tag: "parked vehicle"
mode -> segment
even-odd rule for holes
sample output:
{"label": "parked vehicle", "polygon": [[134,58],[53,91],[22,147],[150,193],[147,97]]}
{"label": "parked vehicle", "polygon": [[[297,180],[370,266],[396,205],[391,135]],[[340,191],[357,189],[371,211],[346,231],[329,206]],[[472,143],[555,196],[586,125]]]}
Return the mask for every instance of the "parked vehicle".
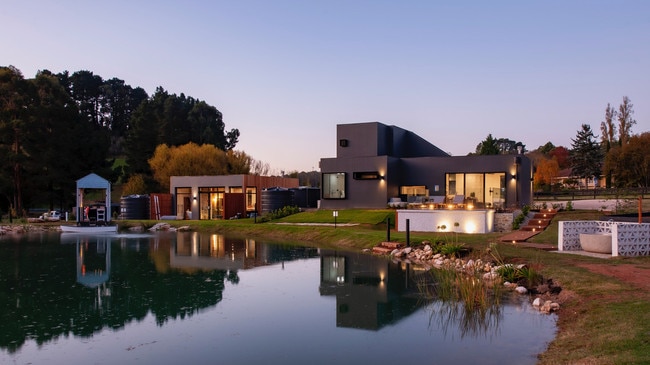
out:
{"label": "parked vehicle", "polygon": [[62,219],[62,213],[59,211],[54,210],[47,213],[45,213],[39,217],[40,220],[47,221],[58,221]]}

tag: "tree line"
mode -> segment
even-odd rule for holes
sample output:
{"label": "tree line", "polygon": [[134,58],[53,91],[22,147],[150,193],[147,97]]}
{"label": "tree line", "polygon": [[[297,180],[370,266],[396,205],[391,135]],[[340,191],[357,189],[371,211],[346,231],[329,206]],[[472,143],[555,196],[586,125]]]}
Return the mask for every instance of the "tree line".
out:
{"label": "tree line", "polygon": [[632,127],[637,123],[633,116],[634,112],[630,97],[624,96],[622,102],[616,110],[608,103],[605,109],[604,119],[600,124],[601,137],[596,135],[589,124],[583,123],[572,140],[571,148],[555,154],[543,154],[537,160],[537,167],[534,180],[536,189],[543,191],[552,191],[563,187],[557,181],[557,177],[561,175],[561,170],[568,171],[569,179],[565,180],[564,187],[587,187],[592,180],[594,186],[600,185],[599,181],[604,180],[605,188],[623,188],[636,187],[647,188],[650,183],[650,132],[643,132],[639,134],[632,134]]}
{"label": "tree line", "polygon": [[[26,79],[16,67],[9,66],[0,68],[0,212],[11,210],[14,215],[24,215],[29,207],[69,208],[75,204],[75,181],[92,172],[124,187],[123,195],[165,191],[171,175],[238,174],[268,175],[271,166],[234,149],[240,136],[239,129],[226,130],[222,114],[217,108],[193,97],[171,94],[159,86],[151,97],[141,87],[132,87],[118,78],[105,79],[88,71],[53,73],[47,70],[39,71],[33,79]],[[600,127],[602,134],[599,141],[587,123],[582,125],[569,149],[549,142],[533,151],[527,151],[524,143],[504,138],[495,138],[490,134],[478,144],[474,155],[526,153],[533,160],[535,189],[546,191],[558,188],[557,177],[567,170],[572,178],[588,180],[605,176],[607,187],[647,187],[650,182],[650,132],[633,135],[633,106],[627,95],[617,110],[608,104]],[[315,172],[294,172],[281,175],[298,178],[303,186],[320,186],[319,174]]]}
{"label": "tree line", "polygon": [[[533,151],[526,151],[525,144],[505,138],[495,138],[490,134],[478,144],[474,155],[511,154],[523,153],[532,159],[534,168],[534,186],[536,190],[547,192],[564,188],[587,187],[589,182],[604,179],[606,188],[617,188],[636,187],[647,188],[650,184],[650,132],[632,134],[632,128],[635,124],[633,105],[629,97],[625,96],[617,110],[608,103],[605,109],[604,119],[600,124],[601,137],[595,135],[589,124],[582,124],[573,139],[570,147],[556,146],[549,142]],[[559,182],[559,177],[567,177],[563,182]]]}
{"label": "tree line", "polygon": [[[210,145],[226,153],[234,150],[240,134],[238,129],[226,130],[222,115],[217,108],[193,97],[171,94],[159,86],[151,97],[141,87],[133,87],[116,78],[105,80],[89,71],[53,73],[47,70],[39,71],[34,78],[28,79],[15,66],[0,67],[0,211],[12,210],[15,215],[22,215],[31,207],[48,205],[50,209],[72,207],[75,203],[75,181],[92,171],[114,183],[145,177],[144,183],[149,191],[158,191],[159,185],[155,179],[149,162],[159,146],[177,147],[191,143],[199,145]],[[251,166],[263,169],[268,167],[249,158],[249,172]],[[233,161],[224,161],[226,172]],[[230,152],[231,156],[241,157],[246,154]]]}

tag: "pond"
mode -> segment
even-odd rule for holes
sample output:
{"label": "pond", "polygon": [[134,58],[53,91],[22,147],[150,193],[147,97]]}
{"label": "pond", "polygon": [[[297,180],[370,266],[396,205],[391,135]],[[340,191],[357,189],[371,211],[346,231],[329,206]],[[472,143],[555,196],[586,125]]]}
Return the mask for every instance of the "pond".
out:
{"label": "pond", "polygon": [[90,236],[49,232],[45,233],[0,237],[0,301],[2,320],[0,330],[0,364],[82,363],[103,364],[154,363],[159,364],[262,364],[398,363],[402,362],[435,363],[532,364],[556,334],[556,315],[541,314],[532,308],[527,296],[507,294],[500,309],[482,317],[469,315],[454,305],[423,300],[414,281],[424,273],[416,267],[361,253],[276,244],[195,232]]}

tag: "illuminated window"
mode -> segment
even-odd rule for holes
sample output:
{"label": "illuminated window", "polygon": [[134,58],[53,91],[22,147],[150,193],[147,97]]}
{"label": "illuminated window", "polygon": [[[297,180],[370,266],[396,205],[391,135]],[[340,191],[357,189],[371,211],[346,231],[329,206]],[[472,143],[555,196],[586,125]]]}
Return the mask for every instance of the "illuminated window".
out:
{"label": "illuminated window", "polygon": [[400,189],[400,195],[407,196],[407,197],[412,196],[428,196],[429,194],[427,187],[423,185],[421,186],[401,186]]}
{"label": "illuminated window", "polygon": [[373,172],[354,172],[353,175],[353,179],[358,180],[377,180],[381,178],[380,174],[376,171],[371,171]]}
{"label": "illuminated window", "polygon": [[447,195],[464,195],[464,187],[465,183],[464,178],[464,174],[460,173],[455,174],[447,174],[446,185],[446,189]]}
{"label": "illuminated window", "polygon": [[246,207],[247,211],[255,211],[256,209],[257,196],[256,191],[256,187],[247,187],[246,190]]}
{"label": "illuminated window", "polygon": [[345,182],[345,173],[323,173],[323,181],[322,185],[323,189],[323,199],[346,199]]}
{"label": "illuminated window", "polygon": [[223,219],[223,209],[224,195],[226,190],[225,187],[199,187],[199,219],[205,220],[218,219]]}
{"label": "illuminated window", "polygon": [[484,174],[480,173],[481,174],[465,174],[465,197],[468,201],[474,205],[484,203]]}
{"label": "illuminated window", "polygon": [[190,187],[177,187],[176,190],[176,207],[177,219],[188,219],[190,218],[187,212],[191,212],[192,208],[192,193]]}
{"label": "illuminated window", "polygon": [[499,173],[450,173],[446,174],[446,195],[462,195],[472,204],[479,207],[503,207],[505,204],[505,175],[504,171]]}

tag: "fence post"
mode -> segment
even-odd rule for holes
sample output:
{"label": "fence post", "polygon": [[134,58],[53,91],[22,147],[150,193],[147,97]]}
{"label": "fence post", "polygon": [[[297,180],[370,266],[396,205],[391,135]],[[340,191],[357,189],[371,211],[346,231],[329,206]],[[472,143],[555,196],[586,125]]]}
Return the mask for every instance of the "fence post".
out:
{"label": "fence post", "polygon": [[386,222],[387,220],[387,237],[386,241],[389,242],[390,242],[390,217],[387,217]]}
{"label": "fence post", "polygon": [[410,247],[410,219],[406,219],[406,243],[407,247]]}

